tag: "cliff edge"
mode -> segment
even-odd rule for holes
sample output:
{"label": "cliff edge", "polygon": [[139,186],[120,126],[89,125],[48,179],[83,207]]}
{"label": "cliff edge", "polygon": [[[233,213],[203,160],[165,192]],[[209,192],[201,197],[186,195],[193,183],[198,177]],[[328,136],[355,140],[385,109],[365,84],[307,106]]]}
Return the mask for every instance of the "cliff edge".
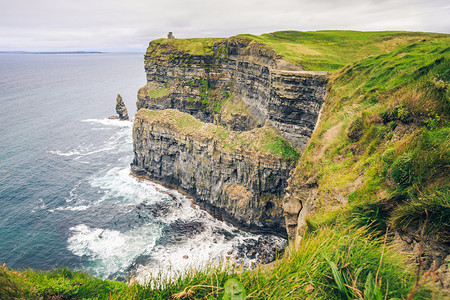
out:
{"label": "cliff edge", "polygon": [[225,219],[242,228],[250,231],[272,233],[287,237],[282,207],[282,202],[289,175],[313,131],[325,96],[327,71],[304,71],[300,65],[293,65],[281,59],[273,49],[248,38],[233,37],[225,39],[152,40],[145,56],[147,83],[138,93],[137,107],[139,111],[134,122],[134,145],[135,157],[132,164],[132,173],[178,188],[190,195],[204,208],[220,219]]}

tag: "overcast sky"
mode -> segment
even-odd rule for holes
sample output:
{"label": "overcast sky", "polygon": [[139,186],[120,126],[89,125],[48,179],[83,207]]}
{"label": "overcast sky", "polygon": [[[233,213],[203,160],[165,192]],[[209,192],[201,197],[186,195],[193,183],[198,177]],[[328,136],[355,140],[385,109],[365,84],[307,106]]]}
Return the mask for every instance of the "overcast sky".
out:
{"label": "overcast sky", "polygon": [[450,1],[446,0],[223,0],[219,1],[215,0],[0,0],[0,51],[21,50],[31,51],[86,50],[115,51],[144,51],[150,40],[166,36],[168,31],[173,31],[176,38],[199,37],[225,37],[243,33],[259,34],[282,30],[296,30],[305,31],[330,29],[349,30],[400,30],[450,33]]}

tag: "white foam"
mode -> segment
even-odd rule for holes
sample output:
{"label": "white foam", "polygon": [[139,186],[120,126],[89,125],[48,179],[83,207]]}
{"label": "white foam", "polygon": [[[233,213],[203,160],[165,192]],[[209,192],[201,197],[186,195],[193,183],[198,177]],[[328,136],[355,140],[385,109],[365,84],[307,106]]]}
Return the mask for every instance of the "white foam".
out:
{"label": "white foam", "polygon": [[131,128],[133,124],[133,122],[124,120],[112,119],[104,118],[106,119],[89,119],[81,120],[81,122],[92,123],[102,124],[102,125],[119,127],[126,128]]}
{"label": "white foam", "polygon": [[104,191],[103,199],[115,199],[120,198],[122,206],[131,204],[135,205],[143,202],[152,203],[168,198],[168,196],[157,191],[157,185],[148,181],[139,181],[134,177],[130,175],[130,168],[128,167],[124,168],[116,167],[108,171],[105,175],[91,178],[90,183],[93,187],[97,187]]}
{"label": "white foam", "polygon": [[84,211],[91,207],[91,205],[81,205],[77,206],[70,206],[60,207],[53,209],[48,210],[49,212],[62,211]]}
{"label": "white foam", "polygon": [[152,257],[158,260],[147,265],[141,265],[136,269],[135,278],[140,284],[147,284],[154,275],[163,273],[164,277],[170,278],[182,273],[185,269],[192,268],[199,269],[208,264],[216,264],[225,259],[227,253],[233,249],[233,242],[228,242],[222,237],[213,234],[209,229],[202,233],[186,241],[180,245],[165,245],[165,247],[156,247],[152,252]]}
{"label": "white foam", "polygon": [[[237,231],[235,227],[227,223],[216,220],[204,210],[192,205],[192,201],[188,198],[176,191],[170,190],[152,182],[139,180],[129,174],[129,168],[115,168],[110,170],[103,176],[91,178],[90,184],[103,190],[105,195],[101,198],[105,200],[121,198],[115,205],[129,205],[131,209],[143,202],[147,204],[162,202],[170,207],[162,216],[154,217],[152,221],[162,223],[168,226],[172,223],[178,221],[201,223],[202,233],[189,237],[179,243],[171,245],[164,244],[164,246],[159,245],[151,250],[151,260],[149,264],[136,266],[135,279],[141,283],[147,283],[152,276],[163,273],[163,275],[170,278],[188,268],[200,268],[207,264],[226,260],[228,253],[238,245],[250,239],[258,239],[258,235]],[[236,236],[230,240],[216,232],[225,231]],[[253,261],[247,259],[245,263],[249,266]],[[231,261],[236,254],[232,253],[230,259]]]}
{"label": "white foam", "polygon": [[82,153],[76,150],[71,151],[67,152],[63,152],[58,150],[52,151],[54,150],[50,150],[49,152],[48,150],[48,153],[55,154],[61,156],[67,156],[82,155]]}
{"label": "white foam", "polygon": [[[113,166],[77,183],[69,193],[66,205],[51,210],[85,211],[95,206],[100,212],[105,204],[109,207],[113,206],[122,213],[130,212],[143,202],[149,209],[147,213],[152,216],[135,228],[119,231],[106,228],[91,228],[84,223],[70,228],[71,234],[68,240],[68,248],[76,255],[87,258],[90,263],[85,268],[99,276],[107,277],[126,272],[129,267],[134,264],[139,256],[149,256],[148,260],[138,260],[143,264],[134,266],[135,278],[141,283],[147,283],[151,277],[162,272],[169,278],[188,268],[199,268],[206,264],[219,262],[237,253],[227,254],[248,239],[258,239],[257,235],[237,231],[233,226],[215,219],[206,212],[193,205],[191,200],[176,191],[170,190],[152,182],[138,179],[130,175],[130,167],[132,138],[131,131],[132,122],[104,119],[89,119],[81,121],[108,126],[121,127],[110,138],[97,147],[90,145],[82,145],[68,152],[53,151],[59,155],[78,158],[100,152],[117,153],[129,151],[130,155],[121,155]],[[200,223],[199,230],[195,235],[186,235],[184,239],[173,244],[155,243],[161,236],[163,227],[172,229],[173,222]],[[81,183],[89,185],[98,191],[98,198],[87,200],[83,193],[84,188],[78,189]],[[165,210],[155,213],[150,205],[161,205]],[[221,232],[228,232],[227,237]],[[168,234],[177,234],[175,231]],[[252,263],[247,259],[247,264]]]}
{"label": "white foam", "polygon": [[[83,122],[98,123],[109,127],[102,127],[105,129],[112,127],[120,127],[110,138],[99,145],[90,144],[88,145],[83,144],[76,147],[76,148],[69,151],[53,150],[49,150],[48,153],[54,154],[59,156],[68,157],[75,156],[74,160],[78,160],[79,158],[103,152],[113,152],[117,153],[124,152],[130,152],[132,143],[132,137],[131,133],[132,127],[132,122],[128,121],[123,121],[104,119],[89,119],[80,121]],[[79,162],[88,164],[90,162],[80,161]],[[93,129],[102,129],[102,128],[90,128]]]}
{"label": "white foam", "polygon": [[85,224],[81,224],[70,228],[71,234],[68,240],[68,249],[74,254],[81,257],[86,255],[91,262],[89,269],[99,275],[104,277],[124,270],[129,267],[132,263],[139,255],[147,253],[154,247],[155,241],[160,236],[160,230],[155,224],[148,224],[139,228],[131,230],[125,233],[114,230],[95,228],[91,228]]}
{"label": "white foam", "polygon": [[47,206],[43,199],[41,198],[38,199],[38,204],[33,208],[31,212],[34,213],[39,210],[43,210],[47,208]]}
{"label": "white foam", "polygon": [[86,146],[82,145],[77,147],[76,149],[66,152],[61,151],[59,150],[52,150],[48,151],[49,153],[67,157],[74,156],[78,156],[74,159],[76,160],[81,157],[88,156],[94,154],[113,150],[117,148],[117,139],[115,140],[110,140],[106,142],[100,147],[96,149],[95,150],[95,146],[91,145]]}

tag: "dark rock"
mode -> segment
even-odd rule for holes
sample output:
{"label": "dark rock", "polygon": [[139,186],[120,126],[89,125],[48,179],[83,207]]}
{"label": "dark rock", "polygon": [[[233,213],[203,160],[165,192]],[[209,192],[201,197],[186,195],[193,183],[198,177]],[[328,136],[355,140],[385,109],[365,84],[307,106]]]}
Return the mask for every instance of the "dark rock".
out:
{"label": "dark rock", "polygon": [[[145,56],[145,68],[148,84],[138,91],[137,109],[163,110],[172,109],[187,113],[204,122],[219,125],[234,131],[249,131],[269,124],[300,150],[304,149],[315,127],[325,97],[327,72],[309,72],[279,59],[274,51],[257,43],[238,38],[230,38],[215,44],[203,54],[191,54],[168,44],[162,45],[152,41]],[[267,155],[256,155],[247,149],[238,149],[227,151],[217,145],[217,140],[196,138],[197,132],[176,132],[173,127],[147,123],[144,119],[136,117],[133,132],[135,158],[132,164],[132,174],[142,176],[181,190],[192,196],[198,204],[217,218],[229,221],[242,229],[258,232],[287,236],[282,204],[290,172],[295,165],[295,161]],[[292,232],[302,206],[302,202],[293,202],[286,205],[291,215],[288,227]]]}
{"label": "dark rock", "polygon": [[119,116],[120,120],[129,120],[127,109],[120,94],[118,94],[116,100],[116,111]]}
{"label": "dark rock", "polygon": [[[133,161],[131,170],[133,174],[145,177],[159,181],[169,186],[178,188],[192,196],[199,205],[207,210],[216,218],[226,220],[245,230],[263,233],[275,233],[281,236],[286,236],[281,200],[286,187],[286,182],[290,172],[295,165],[295,159],[279,157],[249,149],[241,148],[231,149],[223,147],[220,141],[208,135],[202,135],[201,131],[191,131],[186,135],[175,128],[173,123],[164,120],[168,118],[183,118],[182,114],[169,111],[162,114],[141,109],[136,115],[133,131],[135,157]],[[239,133],[229,132],[230,137]],[[203,129],[207,132],[215,128]],[[193,120],[186,118],[186,122]],[[270,199],[271,205],[267,205]]]}
{"label": "dark rock", "polygon": [[[145,108],[154,110],[173,109],[188,113],[205,122],[219,124],[231,130],[247,131],[267,123],[275,127],[296,146],[303,150],[315,127],[326,92],[326,72],[303,71],[300,67],[276,60],[276,54],[257,44],[236,38],[231,38],[216,46],[215,52],[203,55],[194,55],[173,51],[164,55],[154,55],[152,51],[152,42],[145,57],[145,68],[148,84],[139,90],[137,108]],[[227,95],[232,95],[234,100],[245,103],[248,107],[248,111],[229,112],[218,110],[227,100]],[[166,93],[153,93],[149,91],[161,91],[166,89]],[[220,52],[221,46],[225,46],[226,52]]]}

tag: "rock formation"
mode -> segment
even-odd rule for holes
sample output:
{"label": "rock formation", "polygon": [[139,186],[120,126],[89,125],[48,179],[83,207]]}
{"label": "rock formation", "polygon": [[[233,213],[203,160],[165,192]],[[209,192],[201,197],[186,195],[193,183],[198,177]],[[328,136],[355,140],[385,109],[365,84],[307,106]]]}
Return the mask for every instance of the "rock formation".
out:
{"label": "rock formation", "polygon": [[[284,61],[278,60],[275,52],[265,46],[240,38],[230,38],[211,45],[212,51],[199,54],[192,54],[177,47],[175,42],[162,43],[158,40],[150,43],[145,59],[145,67],[148,84],[138,91],[137,109],[146,108],[156,110],[171,108],[192,114],[204,122],[214,122],[235,130],[249,130],[267,123],[278,129],[284,136],[300,149],[304,148],[314,129],[326,91],[326,72],[303,71],[300,66],[294,66]],[[235,102],[241,102],[248,108],[243,111],[233,112],[233,116],[222,110],[232,95]]]}
{"label": "rock formation", "polygon": [[326,93],[326,72],[309,72],[279,59],[273,50],[263,45],[241,38],[231,38],[218,41],[192,41],[193,45],[186,46],[182,40],[166,39],[152,41],[145,56],[145,67],[148,83],[138,91],[137,112],[133,132],[135,158],[132,164],[132,173],[179,189],[190,195],[203,207],[219,218],[227,220],[244,229],[260,232],[270,232],[287,237],[282,204],[289,175],[313,131]]}
{"label": "rock formation", "polygon": [[118,94],[116,100],[116,111],[119,116],[119,119],[122,120],[129,120],[127,109],[120,94]]}
{"label": "rock formation", "polygon": [[[276,233],[281,236],[286,236],[281,204],[282,198],[290,171],[294,166],[298,156],[293,148],[283,143],[281,139],[272,139],[276,134],[276,130],[267,125],[250,131],[242,132],[229,131],[220,126],[201,122],[190,115],[174,110],[153,111],[142,108],[136,115],[133,131],[135,157],[132,164],[132,172],[136,175],[159,181],[174,188],[177,188],[193,196],[198,203],[218,218],[227,220],[249,231]],[[286,154],[281,153],[290,151],[294,152]]]}

